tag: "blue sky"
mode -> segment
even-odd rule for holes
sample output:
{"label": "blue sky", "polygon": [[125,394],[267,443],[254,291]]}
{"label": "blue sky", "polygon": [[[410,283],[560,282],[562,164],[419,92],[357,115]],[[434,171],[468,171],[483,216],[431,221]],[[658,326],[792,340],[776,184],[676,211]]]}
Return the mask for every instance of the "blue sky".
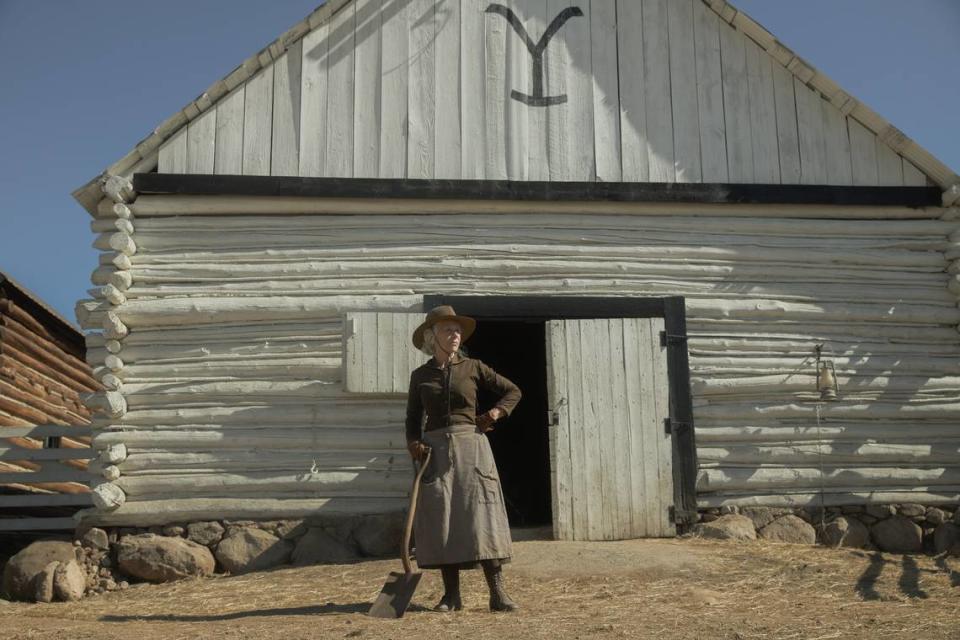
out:
{"label": "blue sky", "polygon": [[[69,194],[127,152],[154,127],[321,4],[320,0],[84,0],[0,0],[0,58],[4,67],[0,104],[0,269],[21,282],[72,321],[74,304],[90,288],[89,275],[98,263],[88,216]],[[960,87],[956,73],[960,59],[960,0],[739,0],[732,3],[756,19],[782,41],[955,170],[960,172],[960,135],[955,115],[960,107]]]}

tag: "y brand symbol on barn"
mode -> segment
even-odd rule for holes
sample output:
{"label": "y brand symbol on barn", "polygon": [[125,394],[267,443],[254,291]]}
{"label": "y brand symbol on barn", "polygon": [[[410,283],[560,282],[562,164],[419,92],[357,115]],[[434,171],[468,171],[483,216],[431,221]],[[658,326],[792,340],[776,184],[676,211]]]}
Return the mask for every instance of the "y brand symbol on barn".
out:
{"label": "y brand symbol on barn", "polygon": [[544,79],[543,58],[547,45],[550,40],[571,17],[582,17],[584,12],[578,7],[568,7],[558,14],[551,22],[538,42],[534,43],[516,14],[509,8],[497,3],[492,3],[487,7],[486,12],[502,15],[519,35],[523,38],[526,46],[533,59],[533,95],[528,95],[512,89],[510,97],[529,106],[540,107],[546,107],[565,103],[568,99],[567,95],[549,96],[544,95]]}

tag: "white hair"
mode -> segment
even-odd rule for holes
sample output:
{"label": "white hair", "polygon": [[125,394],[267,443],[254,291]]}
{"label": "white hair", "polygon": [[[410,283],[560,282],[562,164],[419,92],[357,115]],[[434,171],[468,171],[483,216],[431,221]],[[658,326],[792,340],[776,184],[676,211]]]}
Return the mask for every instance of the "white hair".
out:
{"label": "white hair", "polygon": [[425,354],[431,357],[434,355],[435,349],[435,337],[434,328],[431,326],[424,330],[423,335],[423,342],[420,350]]}

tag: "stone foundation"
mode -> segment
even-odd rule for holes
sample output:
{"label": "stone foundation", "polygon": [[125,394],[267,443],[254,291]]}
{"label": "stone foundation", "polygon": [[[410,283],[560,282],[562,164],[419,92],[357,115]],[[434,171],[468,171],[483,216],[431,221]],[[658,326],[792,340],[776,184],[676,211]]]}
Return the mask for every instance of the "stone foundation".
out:
{"label": "stone foundation", "polygon": [[[694,527],[694,534],[709,537],[732,539],[764,538],[784,542],[812,543],[814,539],[820,544],[870,549],[898,553],[960,554],[960,511],[956,505],[943,505],[935,507],[906,503],[895,504],[830,507],[779,508],[746,506],[742,507],[730,506],[702,510],[699,515],[699,524]],[[752,535],[748,530],[751,524],[753,530]]]}

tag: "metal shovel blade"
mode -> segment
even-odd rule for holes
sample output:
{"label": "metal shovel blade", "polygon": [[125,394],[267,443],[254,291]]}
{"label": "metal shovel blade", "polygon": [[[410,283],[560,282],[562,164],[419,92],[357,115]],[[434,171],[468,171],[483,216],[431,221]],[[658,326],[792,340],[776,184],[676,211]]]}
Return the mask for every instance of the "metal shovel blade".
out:
{"label": "metal shovel blade", "polygon": [[380,593],[367,614],[374,617],[395,619],[403,616],[409,604],[423,574],[419,572],[402,573],[398,572],[391,572]]}

